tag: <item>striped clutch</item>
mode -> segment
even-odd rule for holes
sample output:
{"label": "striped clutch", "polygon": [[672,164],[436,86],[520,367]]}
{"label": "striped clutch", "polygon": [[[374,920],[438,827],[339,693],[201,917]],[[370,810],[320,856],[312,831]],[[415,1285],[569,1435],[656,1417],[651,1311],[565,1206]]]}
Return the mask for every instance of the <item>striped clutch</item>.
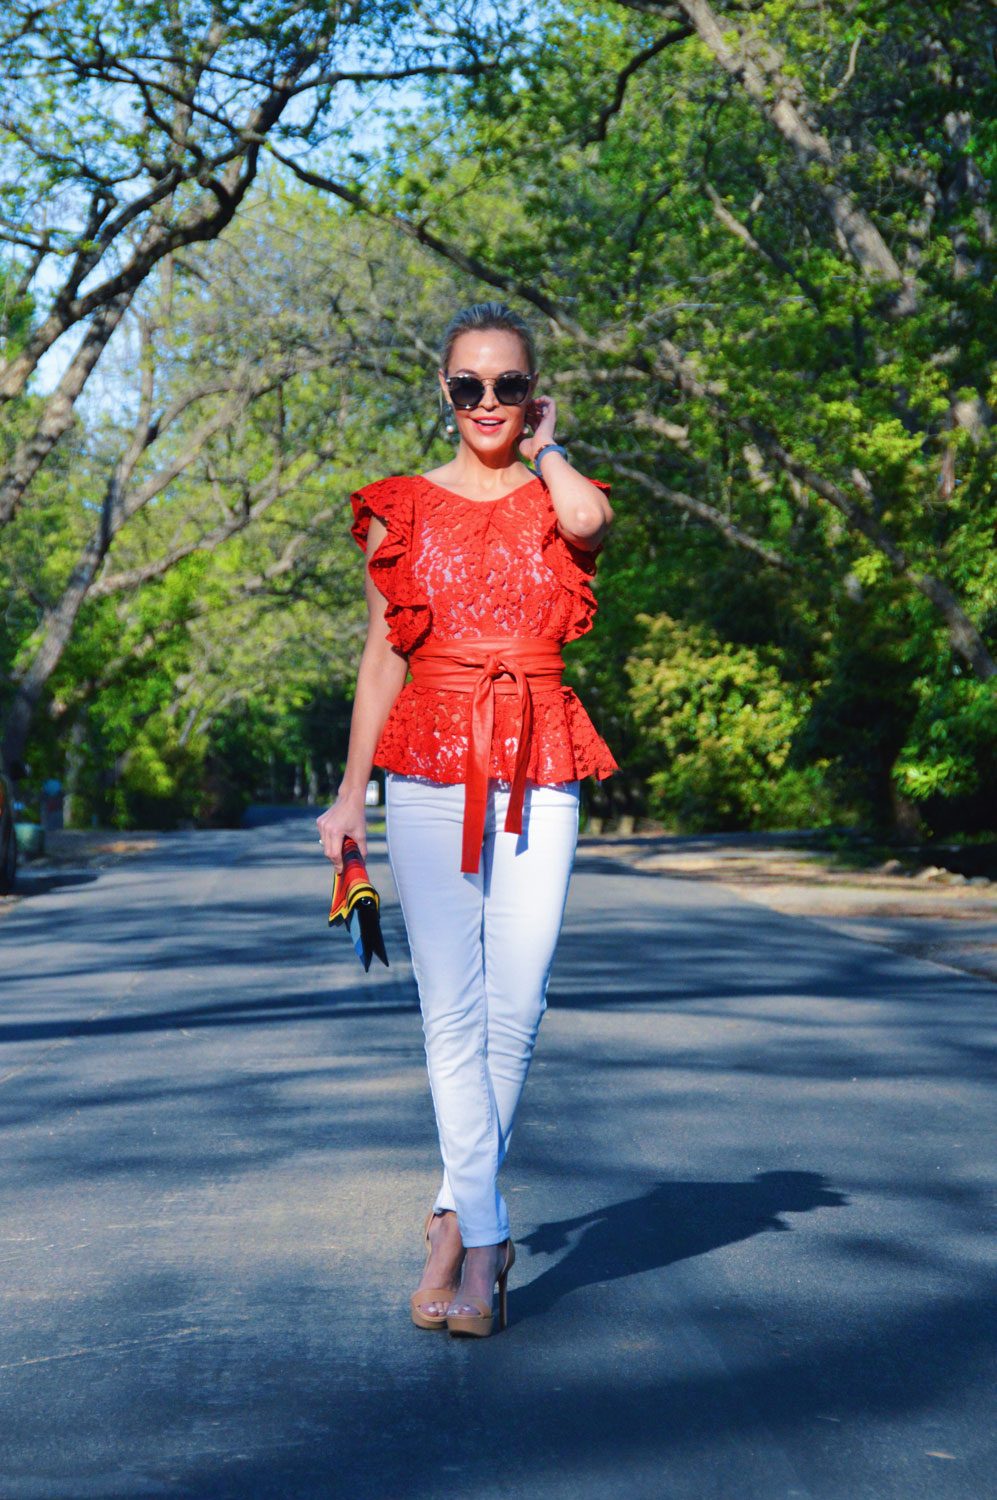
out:
{"label": "striped clutch", "polygon": [[384,965],[388,966],[379,917],[379,896],[369,879],[358,845],[352,838],[346,837],[343,842],[343,868],[335,877],[328,925],[344,924],[365,970],[369,971],[372,956],[377,955]]}

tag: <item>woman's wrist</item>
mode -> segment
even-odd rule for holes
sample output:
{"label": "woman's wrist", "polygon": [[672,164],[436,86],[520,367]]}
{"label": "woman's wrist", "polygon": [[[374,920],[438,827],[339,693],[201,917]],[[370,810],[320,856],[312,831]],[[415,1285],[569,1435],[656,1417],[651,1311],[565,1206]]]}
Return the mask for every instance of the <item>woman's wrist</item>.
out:
{"label": "woman's wrist", "polygon": [[359,804],[362,808],[365,804],[365,798],[367,781],[365,780],[362,786],[358,784],[352,784],[344,778],[337,791],[336,800],[338,804]]}
{"label": "woman's wrist", "polygon": [[567,454],[565,449],[562,445],[551,439],[541,445],[533,460],[536,471],[541,472],[541,465],[544,457],[552,453],[559,454],[567,463]]}

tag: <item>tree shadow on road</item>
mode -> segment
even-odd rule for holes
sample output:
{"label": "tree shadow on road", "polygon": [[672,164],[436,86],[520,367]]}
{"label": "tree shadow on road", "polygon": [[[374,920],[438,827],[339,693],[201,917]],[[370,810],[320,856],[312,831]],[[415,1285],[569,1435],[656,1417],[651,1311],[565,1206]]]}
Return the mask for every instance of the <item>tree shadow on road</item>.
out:
{"label": "tree shadow on road", "polygon": [[568,1253],[523,1288],[510,1295],[511,1310],[518,1319],[543,1315],[569,1292],[657,1269],[766,1232],[790,1230],[780,1214],[808,1212],[818,1208],[847,1206],[848,1198],[827,1186],[822,1174],[800,1171],[770,1171],[745,1182],[660,1182],[644,1194],[568,1219],[544,1223],[519,1242],[533,1254],[552,1254],[569,1245]]}

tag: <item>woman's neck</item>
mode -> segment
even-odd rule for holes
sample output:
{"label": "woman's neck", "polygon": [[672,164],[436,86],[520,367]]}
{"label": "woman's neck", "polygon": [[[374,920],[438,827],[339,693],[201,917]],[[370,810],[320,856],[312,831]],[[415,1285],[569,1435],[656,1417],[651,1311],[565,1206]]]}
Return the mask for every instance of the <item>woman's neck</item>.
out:
{"label": "woman's neck", "polygon": [[506,450],[483,456],[476,453],[462,441],[451,463],[440,467],[446,471],[448,482],[468,491],[484,495],[506,491],[514,481],[520,478],[520,470],[525,467],[515,451],[515,444]]}

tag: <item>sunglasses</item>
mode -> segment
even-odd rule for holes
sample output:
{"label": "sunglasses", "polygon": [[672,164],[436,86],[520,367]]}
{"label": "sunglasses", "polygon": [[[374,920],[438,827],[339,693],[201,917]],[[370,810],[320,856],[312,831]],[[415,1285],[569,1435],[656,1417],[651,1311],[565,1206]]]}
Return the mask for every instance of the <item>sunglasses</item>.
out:
{"label": "sunglasses", "polygon": [[519,372],[507,372],[491,380],[484,380],[476,376],[460,374],[443,377],[456,410],[470,410],[482,403],[487,385],[491,385],[496,400],[499,404],[509,406],[520,406],[526,401],[533,383],[533,377]]}

